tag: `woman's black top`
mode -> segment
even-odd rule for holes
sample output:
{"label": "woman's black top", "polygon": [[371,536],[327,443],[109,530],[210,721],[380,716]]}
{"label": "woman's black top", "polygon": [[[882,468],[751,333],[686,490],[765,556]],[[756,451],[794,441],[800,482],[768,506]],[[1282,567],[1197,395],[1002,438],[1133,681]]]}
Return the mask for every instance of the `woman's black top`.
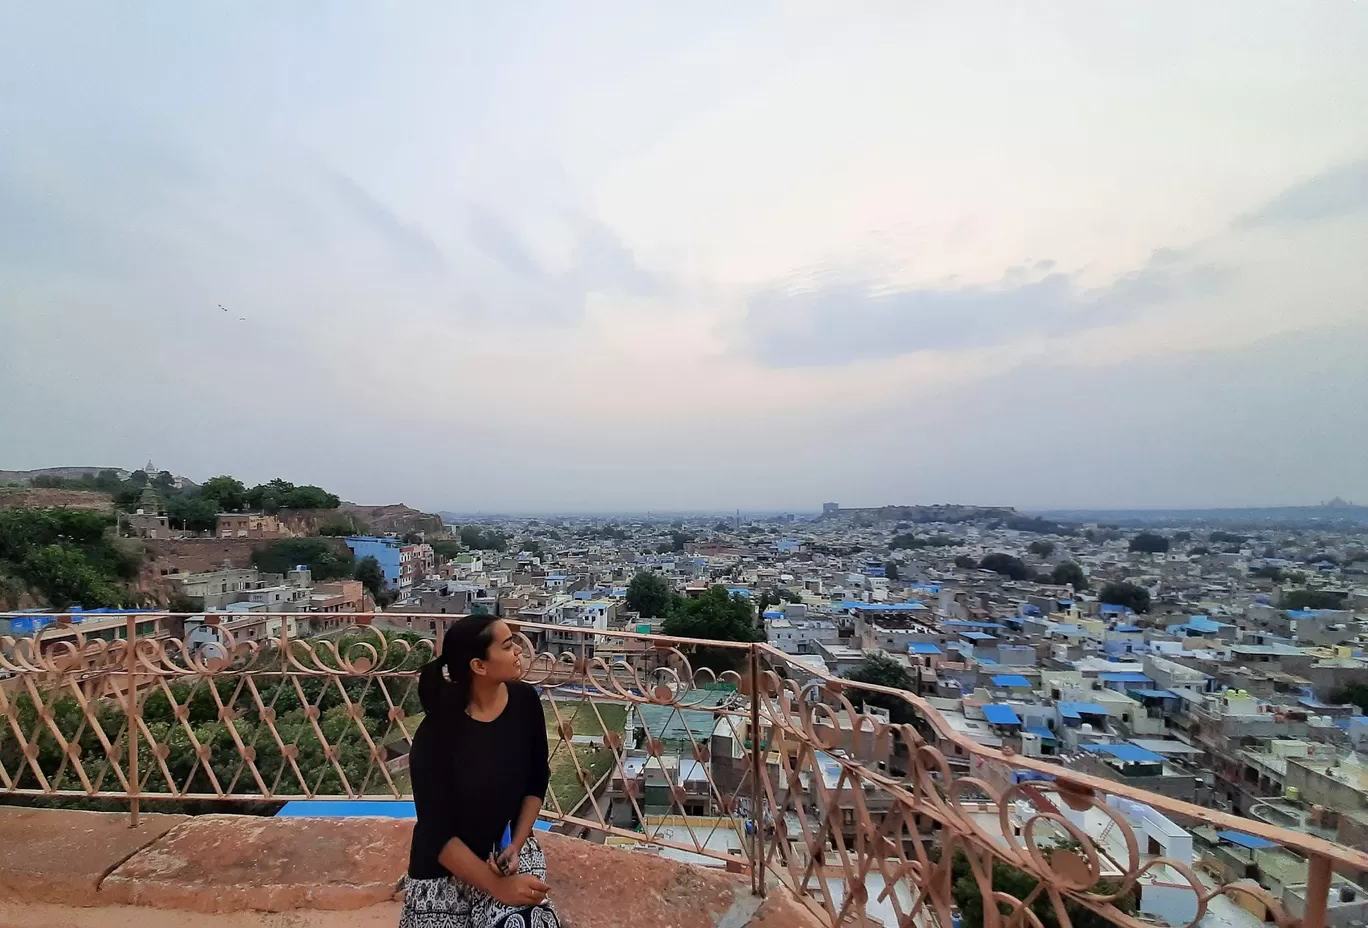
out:
{"label": "woman's black top", "polygon": [[409,876],[415,879],[445,878],[451,874],[437,860],[448,840],[456,836],[481,860],[496,850],[506,827],[515,822],[525,796],[544,798],[549,778],[545,717],[539,696],[531,684],[508,683],[508,704],[494,721],[483,722],[470,718],[461,707],[449,706],[436,717],[430,712],[419,725],[410,751],[410,770],[417,817],[411,844]]}

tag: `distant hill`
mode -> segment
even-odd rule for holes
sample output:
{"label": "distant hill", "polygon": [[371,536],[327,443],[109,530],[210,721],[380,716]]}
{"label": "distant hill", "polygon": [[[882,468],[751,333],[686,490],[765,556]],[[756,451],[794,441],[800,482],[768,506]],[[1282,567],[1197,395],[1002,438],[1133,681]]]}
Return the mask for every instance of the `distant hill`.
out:
{"label": "distant hill", "polygon": [[842,508],[825,511],[822,516],[822,520],[872,525],[901,522],[916,523],[960,523],[1010,519],[1019,515],[1012,507],[990,507],[952,504],[902,506],[894,505],[866,508]]}
{"label": "distant hill", "polygon": [[0,485],[15,484],[27,485],[34,477],[55,477],[65,479],[78,479],[88,476],[93,476],[104,470],[113,470],[121,480],[125,479],[131,474],[130,470],[114,467],[50,467],[30,470],[0,470]]}
{"label": "distant hill", "polygon": [[1037,511],[1032,514],[1060,521],[1122,525],[1202,525],[1243,527],[1360,525],[1368,523],[1368,507],[1347,504],[1312,506],[1187,509],[1062,510]]}

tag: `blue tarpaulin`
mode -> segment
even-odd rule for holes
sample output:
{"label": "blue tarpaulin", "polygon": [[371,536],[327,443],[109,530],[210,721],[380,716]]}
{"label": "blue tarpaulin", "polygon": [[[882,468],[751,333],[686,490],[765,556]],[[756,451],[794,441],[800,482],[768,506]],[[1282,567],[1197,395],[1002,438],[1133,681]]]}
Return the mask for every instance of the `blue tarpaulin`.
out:
{"label": "blue tarpaulin", "polygon": [[998,674],[991,677],[993,684],[1000,687],[1031,688],[1032,684],[1023,676],[1015,674]]}
{"label": "blue tarpaulin", "polygon": [[1152,689],[1141,689],[1137,690],[1130,690],[1129,693],[1145,698],[1179,698],[1178,694],[1168,690]]}
{"label": "blue tarpaulin", "polygon": [[934,643],[924,642],[915,642],[909,644],[909,652],[919,654],[938,654],[942,653],[941,649]]}
{"label": "blue tarpaulin", "polygon": [[986,633],[974,631],[961,632],[960,637],[973,641],[994,640],[994,636]]}
{"label": "blue tarpaulin", "polygon": [[1266,839],[1237,831],[1222,831],[1217,833],[1219,838],[1249,849],[1263,849],[1277,846],[1275,843]]}
{"label": "blue tarpaulin", "polygon": [[989,723],[996,725],[1020,725],[1021,721],[1011,706],[1003,704],[989,704],[982,707],[985,717]]}
{"label": "blue tarpaulin", "polygon": [[1104,672],[1100,674],[1100,678],[1103,682],[1118,683],[1149,683],[1153,682],[1143,673],[1137,672]]}
{"label": "blue tarpaulin", "polygon": [[1028,726],[1025,730],[1040,737],[1045,740],[1056,740],[1054,733],[1047,728],[1042,726]]}
{"label": "blue tarpaulin", "polygon": [[1127,743],[1118,743],[1116,744],[1100,744],[1083,746],[1085,751],[1097,754],[1106,754],[1124,762],[1145,763],[1162,763],[1164,758],[1160,755],[1135,745]]}
{"label": "blue tarpaulin", "polygon": [[1062,714],[1068,717],[1078,717],[1084,715],[1107,715],[1106,708],[1098,704],[1094,703],[1067,701],[1061,701],[1057,704]]}

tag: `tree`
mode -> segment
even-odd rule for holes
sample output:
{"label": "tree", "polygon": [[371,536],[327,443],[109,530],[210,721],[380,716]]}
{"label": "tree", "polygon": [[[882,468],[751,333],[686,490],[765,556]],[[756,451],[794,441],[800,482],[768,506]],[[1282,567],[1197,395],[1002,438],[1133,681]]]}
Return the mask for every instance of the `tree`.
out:
{"label": "tree", "polygon": [[1102,590],[1099,596],[1101,603],[1128,607],[1137,614],[1142,614],[1148,612],[1150,605],[1150,595],[1147,589],[1128,582],[1109,583]]}
{"label": "tree", "polygon": [[723,521],[719,521],[713,527],[715,532],[722,532],[729,531],[731,527],[730,523]]}
{"label": "tree", "polygon": [[128,594],[111,582],[109,578],[91,564],[84,552],[78,549],[54,544],[30,550],[18,567],[18,575],[27,583],[42,593],[55,609],[64,609],[70,606],[94,608],[124,605]]}
{"label": "tree", "polygon": [[1205,556],[1209,554],[1210,550],[1207,546],[1199,545],[1191,548],[1189,551],[1189,556]]}
{"label": "tree", "polygon": [[1192,536],[1191,532],[1187,531],[1177,531],[1172,534],[1171,540],[1176,543],[1185,543],[1191,540]]}
{"label": "tree", "polygon": [[896,562],[889,561],[884,564],[885,576],[889,581],[897,581],[900,579],[899,566]]}
{"label": "tree", "polygon": [[1071,561],[1065,561],[1055,566],[1050,576],[1053,583],[1060,585],[1071,584],[1076,592],[1088,589],[1088,580],[1080,565]]}
{"label": "tree", "polygon": [[378,600],[386,588],[386,582],[383,569],[376,558],[372,554],[358,560],[353,575],[354,579],[360,581],[367,591]]}
{"label": "tree", "polygon": [[218,508],[213,501],[195,493],[172,496],[166,503],[166,513],[170,524],[191,531],[214,531],[217,527]]}
{"label": "tree", "polygon": [[628,609],[637,612],[642,618],[663,618],[673,606],[676,596],[662,576],[652,571],[639,571],[633,578],[628,587],[626,601]]}
{"label": "tree", "polygon": [[[762,636],[755,627],[754,610],[749,600],[740,594],[729,594],[725,586],[715,585],[700,597],[681,600],[665,618],[662,626],[664,634],[672,636],[735,642],[751,642],[760,640]],[[694,651],[697,665],[721,669],[734,668],[740,664],[742,652],[731,649],[696,647]]]}
{"label": "tree", "polygon": [[535,557],[539,558],[543,556],[543,552],[540,543],[535,539],[528,538],[524,540],[519,547],[519,552],[526,552]]}
{"label": "tree", "polygon": [[1288,610],[1317,610],[1322,609],[1333,610],[1343,608],[1343,595],[1329,591],[1305,589],[1284,590],[1281,599],[1281,608]]}
{"label": "tree", "polygon": [[467,547],[473,550],[485,550],[504,551],[507,546],[507,538],[503,533],[493,530],[486,531],[477,526],[463,526],[460,531],[461,542]]}
{"label": "tree", "polygon": [[1166,536],[1151,532],[1141,532],[1131,539],[1129,545],[1129,551],[1147,553],[1163,553],[1169,550],[1170,542]]}
{"label": "tree", "polygon": [[240,480],[228,475],[220,475],[208,479],[199,488],[199,495],[204,498],[213,502],[220,512],[240,512],[247,506],[247,490]]}
{"label": "tree", "polygon": [[980,569],[988,570],[1008,577],[1014,581],[1024,581],[1034,577],[1034,572],[1018,558],[1001,552],[996,552],[988,555],[979,562]]}
{"label": "tree", "polygon": [[1053,542],[1045,539],[1039,539],[1032,542],[1028,547],[1029,552],[1043,558],[1047,558],[1055,551],[1055,546]]}
{"label": "tree", "polygon": [[314,485],[297,486],[281,478],[275,478],[265,484],[257,485],[246,492],[246,504],[271,515],[283,509],[334,509],[340,506],[340,498]]}
{"label": "tree", "polygon": [[253,565],[263,572],[284,574],[298,565],[305,565],[310,569],[314,580],[322,581],[352,577],[355,565],[354,558],[350,551],[342,552],[335,551],[328,542],[318,538],[285,538],[272,541],[252,552],[251,559]]}
{"label": "tree", "polygon": [[461,543],[453,539],[438,539],[429,543],[437,556],[447,558],[453,558],[464,552],[465,548]]}
{"label": "tree", "polygon": [[1368,713],[1368,684],[1354,681],[1350,681],[1330,691],[1328,698],[1329,703],[1335,705],[1343,705],[1352,704],[1358,706],[1363,712]]}
{"label": "tree", "polygon": [[1220,543],[1241,544],[1247,540],[1245,536],[1240,535],[1220,530],[1216,530],[1209,533],[1208,537],[1208,541],[1212,543]]}
{"label": "tree", "polygon": [[977,566],[977,562],[971,555],[959,555],[954,559],[955,567],[962,569],[975,569]]}
{"label": "tree", "polygon": [[[862,663],[845,678],[852,682],[884,686],[906,691],[914,689],[914,682],[905,666],[882,652],[867,652]],[[861,701],[888,710],[891,721],[896,724],[911,723],[917,716],[909,701],[893,695],[856,689],[847,695],[858,711]]]}
{"label": "tree", "polygon": [[149,480],[149,476],[146,471],[140,469],[132,472],[128,478],[128,482],[140,489],[148,485]]}

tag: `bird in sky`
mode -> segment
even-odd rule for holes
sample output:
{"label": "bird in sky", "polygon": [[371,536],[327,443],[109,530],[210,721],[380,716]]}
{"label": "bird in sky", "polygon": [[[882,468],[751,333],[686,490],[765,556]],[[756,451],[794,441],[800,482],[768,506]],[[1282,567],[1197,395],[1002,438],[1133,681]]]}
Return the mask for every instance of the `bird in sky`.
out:
{"label": "bird in sky", "polygon": [[226,313],[228,310],[222,304],[218,304],[219,308]]}

